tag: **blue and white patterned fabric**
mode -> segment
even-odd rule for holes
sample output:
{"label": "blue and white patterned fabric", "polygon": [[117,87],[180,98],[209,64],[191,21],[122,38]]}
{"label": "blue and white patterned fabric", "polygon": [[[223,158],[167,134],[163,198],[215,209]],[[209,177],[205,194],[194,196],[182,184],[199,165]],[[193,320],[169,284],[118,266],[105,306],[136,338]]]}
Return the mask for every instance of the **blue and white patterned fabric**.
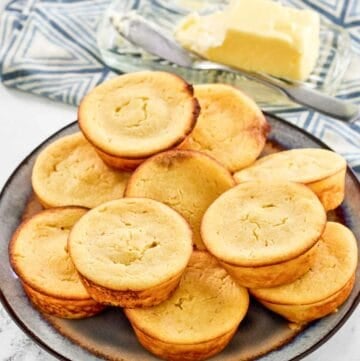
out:
{"label": "blue and white patterned fabric", "polygon": [[[11,0],[0,15],[0,74],[5,85],[67,103],[76,105],[89,90],[113,74],[103,63],[96,45],[95,33],[98,20],[111,0]],[[302,2],[315,9],[330,21],[347,29],[351,35],[353,55],[347,72],[338,90],[338,96],[349,99],[360,104],[360,0],[287,0],[295,5]],[[360,176],[360,123],[349,125],[310,111],[291,110],[293,111],[279,111],[278,114],[315,135],[345,157]]]}
{"label": "blue and white patterned fabric", "polygon": [[2,67],[2,80],[5,85],[51,98],[51,99],[75,105],[89,90],[102,81],[109,75],[109,71],[104,65],[97,50],[95,34],[99,17],[109,4],[109,0],[88,0],[82,1],[60,0],[12,0],[5,8],[0,21],[0,56]]}

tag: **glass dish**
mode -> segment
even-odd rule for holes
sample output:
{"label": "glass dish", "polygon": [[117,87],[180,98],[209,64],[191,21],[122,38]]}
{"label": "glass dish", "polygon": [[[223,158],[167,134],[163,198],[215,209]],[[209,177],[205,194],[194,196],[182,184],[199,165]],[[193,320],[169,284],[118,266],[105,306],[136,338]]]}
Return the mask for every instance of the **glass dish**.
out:
{"label": "glass dish", "polygon": [[[223,0],[138,0],[115,0],[110,5],[100,22],[97,35],[98,45],[104,62],[110,67],[121,72],[129,72],[147,69],[170,71],[178,74],[191,83],[199,83],[222,82],[234,85],[242,89],[255,99],[263,109],[272,111],[297,107],[279,92],[240,75],[222,71],[208,70],[198,70],[183,68],[145,52],[129,43],[117,33],[112,24],[110,18],[112,13],[125,14],[131,11],[145,17],[147,21],[152,22],[162,29],[166,35],[172,36],[175,26],[183,17],[192,12],[196,11],[201,14],[213,12],[226,5],[229,1]],[[305,84],[310,87],[331,95],[335,94],[348,65],[350,57],[350,38],[346,30],[334,25],[322,17],[320,33],[320,50],[316,67]],[[307,7],[301,1],[286,0],[281,2],[292,6]]]}

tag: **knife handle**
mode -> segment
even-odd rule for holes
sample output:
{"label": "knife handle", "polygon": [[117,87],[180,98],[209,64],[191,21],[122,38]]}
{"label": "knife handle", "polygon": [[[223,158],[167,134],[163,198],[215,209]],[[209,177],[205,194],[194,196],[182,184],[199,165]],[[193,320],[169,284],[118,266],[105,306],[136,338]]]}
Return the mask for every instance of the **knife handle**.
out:
{"label": "knife handle", "polygon": [[311,89],[306,89],[303,87],[298,87],[288,86],[281,89],[290,99],[297,103],[324,114],[346,122],[354,122],[360,119],[360,107],[347,101],[342,100],[331,96],[326,95],[318,91]]}
{"label": "knife handle", "polygon": [[360,119],[360,107],[350,102],[339,99],[325,94],[313,89],[300,85],[271,77],[265,74],[249,72],[220,64],[207,61],[201,61],[196,64],[198,68],[207,69],[214,69],[221,70],[243,75],[246,77],[259,82],[265,85],[280,91],[284,94],[291,100],[296,103],[337,119],[347,122],[354,122]]}

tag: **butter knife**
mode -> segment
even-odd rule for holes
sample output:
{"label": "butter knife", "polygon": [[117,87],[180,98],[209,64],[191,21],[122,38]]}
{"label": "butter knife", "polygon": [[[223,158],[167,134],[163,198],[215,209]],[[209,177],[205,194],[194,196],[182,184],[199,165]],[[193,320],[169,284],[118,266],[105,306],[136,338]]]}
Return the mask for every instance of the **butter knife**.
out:
{"label": "butter knife", "polygon": [[350,102],[339,99],[322,93],[302,85],[271,77],[265,74],[250,72],[202,59],[185,50],[174,39],[163,34],[154,26],[140,16],[130,12],[125,15],[112,14],[110,18],[116,30],[127,40],[134,45],[141,48],[150,53],[185,68],[189,68],[201,70],[219,70],[239,74],[277,90],[281,92],[294,102],[321,113],[346,122],[353,122],[360,119],[360,107]]}

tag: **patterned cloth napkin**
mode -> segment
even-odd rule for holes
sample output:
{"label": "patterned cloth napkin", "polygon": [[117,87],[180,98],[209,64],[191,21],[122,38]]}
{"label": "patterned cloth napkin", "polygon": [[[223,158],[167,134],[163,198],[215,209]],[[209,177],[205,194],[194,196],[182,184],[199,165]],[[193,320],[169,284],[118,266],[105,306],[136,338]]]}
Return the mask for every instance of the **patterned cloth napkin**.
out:
{"label": "patterned cloth napkin", "polygon": [[[113,74],[103,63],[96,45],[96,28],[100,17],[111,0],[11,0],[5,7],[0,16],[0,72],[3,83],[7,86],[47,97],[54,100],[76,105],[89,90]],[[337,95],[360,104],[360,0],[301,0],[332,22],[347,29],[352,37],[352,58],[348,69]],[[312,133],[345,157],[356,172],[360,175],[360,122],[349,125],[311,111],[277,111],[280,116]],[[295,3],[299,0],[289,0]]]}

